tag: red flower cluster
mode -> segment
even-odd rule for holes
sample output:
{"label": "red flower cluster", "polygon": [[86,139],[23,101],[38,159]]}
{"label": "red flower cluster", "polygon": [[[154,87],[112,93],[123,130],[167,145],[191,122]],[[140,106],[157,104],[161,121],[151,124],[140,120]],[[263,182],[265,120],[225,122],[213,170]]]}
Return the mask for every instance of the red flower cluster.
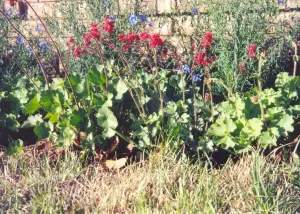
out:
{"label": "red flower cluster", "polygon": [[256,54],[256,45],[254,44],[250,44],[248,48],[248,54],[247,58],[250,59],[257,59]]}
{"label": "red flower cluster", "polygon": [[162,51],[162,56],[165,57],[166,57],[168,53],[168,49],[166,48],[165,47]]}
{"label": "red flower cluster", "polygon": [[108,16],[105,16],[104,23],[104,25],[102,27],[103,30],[108,33],[112,33],[114,30],[114,21],[108,19]]}
{"label": "red flower cluster", "polygon": [[195,64],[198,65],[208,66],[212,64],[212,62],[216,60],[216,56],[208,57],[206,51],[201,51],[194,56]]}
{"label": "red flower cluster", "polygon": [[[121,43],[127,43],[127,44],[123,46],[124,51],[129,51],[130,47],[129,44],[140,41],[140,40],[145,41],[149,40],[151,44],[151,48],[155,48],[158,46],[163,46],[164,44],[162,40],[158,34],[153,34],[151,35],[147,32],[143,32],[139,35],[136,34],[132,32],[131,32],[126,35],[124,34],[119,34],[118,36]],[[167,53],[165,49],[162,53],[162,54],[166,56]]]}
{"label": "red flower cluster", "polygon": [[98,29],[98,25],[97,23],[93,23],[92,22],[90,31],[90,35],[94,40],[98,40],[100,38],[101,34]]}
{"label": "red flower cluster", "polygon": [[247,70],[245,64],[245,62],[240,62],[238,66],[239,70],[239,73],[240,75],[246,72]]}
{"label": "red flower cluster", "polygon": [[76,58],[83,54],[84,54],[85,50],[86,49],[82,46],[77,46],[75,49],[74,53],[73,54],[74,57]]}
{"label": "red flower cluster", "polygon": [[130,43],[136,42],[140,40],[140,37],[136,34],[132,32],[131,31],[128,35],[120,34],[118,36],[121,43],[127,43],[132,44]]}
{"label": "red flower cluster", "polygon": [[[206,49],[210,48],[212,44],[213,40],[213,36],[212,32],[207,32],[203,37],[200,42],[200,45],[203,46],[204,49],[199,52],[195,54],[194,59],[196,65],[208,66],[213,64],[211,63],[216,60],[216,56],[208,56],[207,51]],[[190,48],[190,50],[194,50],[196,49],[196,45],[194,43]]]}
{"label": "red flower cluster", "polygon": [[9,5],[12,7],[19,1],[17,0],[9,0]]}
{"label": "red flower cluster", "polygon": [[119,39],[121,43],[127,43],[127,44],[123,46],[123,50],[126,52],[128,52],[130,49],[130,45],[128,45],[134,42],[138,42],[140,39],[140,37],[136,34],[132,32],[128,33],[127,35],[121,34],[118,35]]}
{"label": "red flower cluster", "polygon": [[200,44],[201,45],[205,48],[210,48],[210,47],[212,43],[213,36],[212,32],[209,32],[205,33],[204,37],[201,39]]}
{"label": "red flower cluster", "polygon": [[164,44],[162,40],[159,35],[160,34],[153,34],[152,36],[151,34],[150,40],[151,44],[151,48],[156,48],[158,46],[163,46]]}
{"label": "red flower cluster", "polygon": [[150,38],[151,37],[149,33],[147,32],[142,32],[140,35],[140,39],[144,41]]}
{"label": "red flower cluster", "polygon": [[195,50],[196,49],[196,45],[194,44],[193,43],[190,47],[190,50]]}
{"label": "red flower cluster", "polygon": [[66,44],[68,45],[66,46],[70,48],[75,44],[75,40],[73,36],[70,36],[69,40]]}
{"label": "red flower cluster", "polygon": [[127,52],[130,50],[130,46],[128,45],[124,45],[123,48],[124,51]]}

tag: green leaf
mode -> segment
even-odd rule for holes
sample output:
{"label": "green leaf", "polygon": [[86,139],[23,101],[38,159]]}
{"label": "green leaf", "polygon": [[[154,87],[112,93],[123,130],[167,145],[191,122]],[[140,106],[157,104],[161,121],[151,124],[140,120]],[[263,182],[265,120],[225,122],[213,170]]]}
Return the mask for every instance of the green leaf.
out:
{"label": "green leaf", "polygon": [[281,72],[283,73],[279,73],[277,76],[277,78],[275,82],[276,87],[282,87],[286,85],[292,78],[287,72]]}
{"label": "green leaf", "polygon": [[23,112],[25,114],[30,114],[30,115],[35,113],[41,106],[39,102],[40,96],[38,93],[37,95],[30,100],[24,107]]}
{"label": "green leaf", "polygon": [[4,116],[6,127],[7,128],[13,131],[17,131],[20,126],[19,121],[18,123],[16,115],[12,114],[5,114]]}
{"label": "green leaf", "polygon": [[49,123],[50,122],[53,124],[58,122],[59,120],[59,116],[56,114],[50,113],[52,112],[48,112],[46,116],[45,115],[45,119],[49,119]]}
{"label": "green leaf", "polygon": [[245,110],[245,101],[243,100],[238,96],[236,96],[229,98],[228,101],[222,102],[222,103],[218,105],[217,110],[222,115],[225,117],[236,118],[244,117],[244,115],[245,115],[243,111]]}
{"label": "green leaf", "polygon": [[126,84],[122,81],[124,80],[119,80],[116,86],[117,94],[115,98],[117,100],[121,100],[123,96],[123,94],[127,92],[128,90]]}
{"label": "green leaf", "polygon": [[284,110],[284,108],[282,107],[271,107],[273,108],[268,108],[266,112],[266,116],[265,114],[266,119],[270,120],[274,118],[279,116],[280,115],[281,115]]}
{"label": "green leaf", "polygon": [[38,139],[48,139],[50,137],[51,133],[52,132],[54,128],[53,124],[52,124],[49,122],[42,122],[38,124],[34,129],[35,134],[37,135]]}
{"label": "green leaf", "polygon": [[38,115],[30,115],[26,121],[24,121],[23,125],[22,123],[22,128],[24,128],[35,127],[37,123],[39,123],[43,122],[42,115],[40,114],[36,114]]}
{"label": "green leaf", "polygon": [[97,65],[97,66],[93,68],[88,70],[87,77],[90,81],[91,82],[96,85],[99,85],[103,91],[104,87],[104,84],[105,86],[106,80],[105,75],[103,71],[104,67],[103,65]]}
{"label": "green leaf", "polygon": [[12,95],[18,99],[21,104],[23,104],[27,103],[29,99],[28,96],[28,92],[25,88],[21,88],[21,89],[13,91],[12,93],[11,91],[11,95]]}
{"label": "green leaf", "polygon": [[102,127],[104,129],[103,136],[109,138],[114,136],[115,134],[114,129],[116,129],[118,125],[118,123],[117,119],[114,115],[112,111],[106,107],[102,107],[104,108],[101,108],[95,116],[96,116],[98,125]]}
{"label": "green leaf", "polygon": [[300,115],[300,105],[294,105],[296,106],[292,106],[289,108],[289,112],[290,110],[294,116],[299,117]]}
{"label": "green leaf", "polygon": [[260,136],[258,140],[258,144],[262,146],[264,148],[271,146],[276,146],[277,144],[277,137],[273,135],[270,131],[266,131],[268,132],[263,132],[261,136]]}
{"label": "green leaf", "polygon": [[288,132],[293,132],[294,130],[294,126],[293,128],[294,121],[293,116],[286,114],[285,114],[280,117],[275,118],[272,120],[271,121],[271,125],[276,126],[278,127],[280,136],[284,136],[286,137],[288,136]]}
{"label": "green leaf", "polygon": [[74,131],[71,127],[63,125],[61,127],[60,135],[58,137],[57,142],[58,146],[63,147],[67,147],[71,146],[73,142],[76,138],[76,135]]}
{"label": "green leaf", "polygon": [[221,145],[225,146],[225,149],[232,148],[234,148],[236,144],[237,143],[233,141],[231,137],[227,136],[225,136],[225,137],[217,139],[214,140],[214,141],[217,145]]}
{"label": "green leaf", "polygon": [[216,122],[213,124],[211,126],[208,131],[209,134],[213,136],[217,136],[222,137],[228,135],[230,133],[234,132],[234,131],[237,127],[235,123],[234,123],[232,119],[226,118],[218,118]]}
{"label": "green leaf", "polygon": [[260,136],[263,125],[263,123],[260,119],[256,118],[254,118],[249,120],[248,120],[246,124],[241,131],[241,137],[246,140],[254,141],[255,140]]}
{"label": "green leaf", "polygon": [[265,106],[269,106],[275,103],[277,98],[280,97],[280,93],[279,92],[275,92],[274,89],[270,88],[271,89],[266,89],[261,93],[261,97],[260,97],[262,102],[264,105]]}
{"label": "green leaf", "polygon": [[50,87],[51,90],[55,90],[60,89],[64,87],[64,79],[60,78],[53,78]]}
{"label": "green leaf", "polygon": [[177,104],[173,102],[169,102],[165,108],[164,107],[164,112],[166,116],[171,116],[177,113]]}
{"label": "green leaf", "polygon": [[23,150],[23,141],[19,139],[17,140],[16,140],[12,142],[9,143],[9,147],[6,149],[5,154],[7,155],[11,155],[16,156],[20,154]]}

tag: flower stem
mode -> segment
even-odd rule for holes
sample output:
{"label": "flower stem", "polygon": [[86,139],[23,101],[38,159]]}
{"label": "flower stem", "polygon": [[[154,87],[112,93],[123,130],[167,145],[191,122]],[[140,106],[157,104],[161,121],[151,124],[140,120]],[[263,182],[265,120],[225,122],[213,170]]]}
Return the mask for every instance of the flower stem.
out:
{"label": "flower stem", "polygon": [[258,70],[258,75],[257,79],[258,83],[259,97],[259,102],[261,114],[261,119],[264,120],[264,109],[263,105],[261,101],[262,87],[262,67],[264,63],[264,60],[262,56],[260,56]]}
{"label": "flower stem", "polygon": [[299,60],[299,56],[297,54],[297,44],[294,42],[292,42],[292,44],[294,47],[294,53],[295,51],[293,58],[294,63],[293,76],[294,78],[296,76],[297,66],[297,64]]}
{"label": "flower stem", "polygon": [[182,72],[181,74],[182,88],[182,95],[183,103],[185,103],[185,94],[184,81],[184,76]]}

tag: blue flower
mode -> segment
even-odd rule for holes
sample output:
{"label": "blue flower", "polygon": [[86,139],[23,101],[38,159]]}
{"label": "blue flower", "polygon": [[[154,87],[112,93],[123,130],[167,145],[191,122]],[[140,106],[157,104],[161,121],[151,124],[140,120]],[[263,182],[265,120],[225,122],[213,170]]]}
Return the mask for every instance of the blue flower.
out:
{"label": "blue flower", "polygon": [[34,54],[33,53],[33,51],[29,45],[26,46],[26,47],[28,50],[30,55]]}
{"label": "blue flower", "polygon": [[198,15],[199,13],[198,9],[196,8],[192,8],[192,12],[194,15]]}
{"label": "blue flower", "polygon": [[144,23],[148,20],[147,19],[146,15],[140,15],[139,17],[142,23]]}
{"label": "blue flower", "polygon": [[49,45],[49,42],[45,41],[41,41],[39,44],[40,49],[39,52],[39,53],[43,53],[46,52],[47,49]]}
{"label": "blue flower", "polygon": [[28,73],[31,74],[33,70],[33,68],[31,66],[28,70]]}
{"label": "blue flower", "polygon": [[111,5],[111,1],[102,1],[101,4],[102,7],[110,7]]}
{"label": "blue flower", "polygon": [[149,27],[153,27],[153,23],[151,22],[147,25],[149,25]]}
{"label": "blue flower", "polygon": [[138,20],[137,21],[137,16],[133,14],[129,16],[129,20],[130,24],[134,26],[135,25],[137,24]]}
{"label": "blue flower", "polygon": [[182,65],[182,72],[185,73],[190,73],[191,72],[190,68],[187,64],[183,64],[185,65]]}
{"label": "blue flower", "polygon": [[8,9],[7,13],[6,11],[5,14],[7,17],[8,18],[12,18],[13,8],[9,8],[11,9]]}
{"label": "blue flower", "polygon": [[200,74],[195,74],[193,75],[193,79],[196,83],[197,82],[201,81],[201,77]]}
{"label": "blue flower", "polygon": [[108,20],[111,21],[115,21],[116,20],[116,16],[110,15],[109,14]]}
{"label": "blue flower", "polygon": [[17,39],[17,44],[20,45],[24,44],[25,42],[25,41],[24,37],[20,36],[18,36]]}
{"label": "blue flower", "polygon": [[279,0],[277,1],[279,5],[281,4],[285,4],[285,0]]}
{"label": "blue flower", "polygon": [[40,32],[42,31],[42,26],[38,24],[35,28],[35,31]]}

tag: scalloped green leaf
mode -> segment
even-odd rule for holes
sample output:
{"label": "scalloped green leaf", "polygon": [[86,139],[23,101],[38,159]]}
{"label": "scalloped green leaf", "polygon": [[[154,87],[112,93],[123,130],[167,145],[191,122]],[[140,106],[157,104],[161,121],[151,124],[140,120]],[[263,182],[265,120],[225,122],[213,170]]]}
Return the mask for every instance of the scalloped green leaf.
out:
{"label": "scalloped green leaf", "polygon": [[30,100],[24,107],[23,112],[25,114],[30,114],[30,115],[35,113],[41,106],[39,102],[40,96],[38,93],[37,95]]}

